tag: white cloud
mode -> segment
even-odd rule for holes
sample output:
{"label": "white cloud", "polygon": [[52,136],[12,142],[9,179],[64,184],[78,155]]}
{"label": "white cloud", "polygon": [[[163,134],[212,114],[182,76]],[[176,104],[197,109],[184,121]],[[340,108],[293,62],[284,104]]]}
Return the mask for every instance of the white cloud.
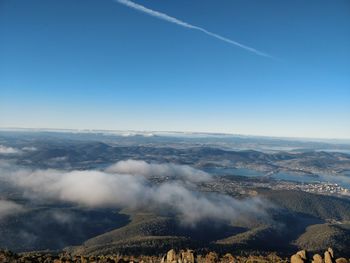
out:
{"label": "white cloud", "polygon": [[35,151],[38,149],[35,147],[23,147],[22,150],[25,151]]}
{"label": "white cloud", "polygon": [[154,193],[150,197],[154,199],[152,203],[165,208],[169,209],[169,211],[176,211],[183,223],[192,225],[203,220],[221,220],[229,222],[235,220],[247,220],[250,218],[262,217],[267,219],[266,209],[273,206],[267,202],[259,198],[248,198],[239,200],[223,194],[203,193],[191,191],[182,185],[175,183],[165,183],[154,189]]}
{"label": "white cloud", "polygon": [[[137,173],[135,163],[140,169],[147,168],[143,174],[147,176],[154,172],[165,176],[171,171],[175,176],[181,173],[176,170],[177,166],[161,165],[152,165],[140,162],[129,161],[115,166],[120,170],[124,169],[123,174],[117,173],[110,173],[92,170],[80,171],[40,170],[31,170],[15,167],[4,166],[0,168],[0,179],[5,180],[21,190],[26,198],[34,199],[69,202],[90,207],[111,207],[141,210],[149,210],[156,213],[168,213],[178,216],[184,224],[194,224],[205,219],[230,221],[239,219],[243,217],[248,218],[254,215],[267,218],[266,209],[270,204],[258,198],[251,198],[240,200],[222,194],[206,193],[189,190],[182,181],[171,181],[158,185],[151,184],[144,176],[136,176],[132,174],[125,174],[125,172],[133,173],[142,175],[141,171]],[[179,166],[187,175],[186,179],[191,177],[189,172],[200,173],[192,168]]]}
{"label": "white cloud", "polygon": [[3,146],[5,145],[0,145],[0,154],[14,154],[22,152],[19,149],[11,147]]}
{"label": "white cloud", "polygon": [[211,176],[207,173],[203,171],[196,169],[186,165],[178,165],[170,163],[160,164],[152,163],[148,163],[144,161],[138,160],[127,160],[125,161],[120,161],[106,169],[106,172],[123,174],[140,175],[147,177],[157,176],[157,177],[161,176],[171,178],[195,183],[198,182],[203,182],[211,180]]}
{"label": "white cloud", "polygon": [[4,200],[0,200],[0,220],[8,216],[22,212],[24,210],[23,206],[16,203],[12,201]]}

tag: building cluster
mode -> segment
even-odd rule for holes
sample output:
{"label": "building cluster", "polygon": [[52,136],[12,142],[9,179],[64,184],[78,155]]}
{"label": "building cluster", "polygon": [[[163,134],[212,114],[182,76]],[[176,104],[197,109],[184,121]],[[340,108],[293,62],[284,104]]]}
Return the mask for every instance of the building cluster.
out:
{"label": "building cluster", "polygon": [[280,183],[272,186],[270,187],[274,190],[299,190],[312,193],[319,194],[333,195],[350,196],[350,190],[339,185],[335,183],[324,183],[320,182],[318,183],[300,183],[282,182]]}
{"label": "building cluster", "polygon": [[317,182],[309,183],[303,183],[288,181],[262,181],[246,180],[248,181],[240,180],[229,180],[226,178],[217,178],[214,181],[202,184],[199,187],[200,190],[206,192],[213,192],[224,193],[228,194],[232,196],[239,195],[249,195],[251,196],[256,194],[255,189],[264,188],[275,190],[297,190],[317,194],[330,195],[337,196],[350,197],[350,190],[339,185],[340,184],[334,183]]}

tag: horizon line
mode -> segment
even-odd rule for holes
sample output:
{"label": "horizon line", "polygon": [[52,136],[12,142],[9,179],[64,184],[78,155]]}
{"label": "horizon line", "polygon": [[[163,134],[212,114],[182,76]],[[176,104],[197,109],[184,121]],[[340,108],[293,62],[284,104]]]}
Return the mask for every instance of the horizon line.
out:
{"label": "horizon line", "polygon": [[100,129],[78,128],[48,128],[42,127],[38,128],[30,127],[0,127],[0,131],[7,130],[9,131],[24,130],[35,132],[36,131],[59,132],[68,131],[88,132],[129,132],[150,134],[151,133],[166,133],[170,134],[172,133],[176,134],[199,135],[225,136],[250,137],[255,137],[268,138],[290,140],[312,140],[335,141],[349,141],[346,143],[350,143],[350,137],[348,138],[314,137],[290,136],[269,135],[253,134],[248,134],[234,133],[222,132],[200,131],[191,131],[169,130],[145,130],[123,129]]}

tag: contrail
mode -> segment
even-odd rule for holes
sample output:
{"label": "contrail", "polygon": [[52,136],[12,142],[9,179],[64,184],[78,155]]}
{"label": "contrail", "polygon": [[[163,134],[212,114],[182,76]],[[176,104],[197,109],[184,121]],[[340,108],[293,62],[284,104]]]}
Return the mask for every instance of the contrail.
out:
{"label": "contrail", "polygon": [[126,6],[142,12],[154,17],[164,20],[168,22],[176,24],[183,27],[195,30],[197,30],[210,36],[220,40],[231,44],[239,47],[246,50],[254,53],[261,56],[267,57],[271,57],[270,55],[255,49],[251,47],[247,46],[235,41],[217,34],[209,31],[201,27],[193,25],[175,18],[168,15],[148,8],[142,5],[133,2],[129,0],[115,0],[115,1]]}

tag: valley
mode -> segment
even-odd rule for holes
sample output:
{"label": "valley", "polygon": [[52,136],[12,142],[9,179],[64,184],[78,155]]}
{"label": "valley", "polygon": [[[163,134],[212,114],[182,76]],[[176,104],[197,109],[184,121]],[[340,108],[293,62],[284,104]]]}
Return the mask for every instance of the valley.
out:
{"label": "valley", "polygon": [[350,169],[350,156],[345,153],[316,151],[317,147],[326,147],[315,143],[315,150],[300,150],[304,143],[289,151],[261,151],[242,149],[242,141],[234,147],[234,138],[228,140],[229,149],[222,147],[224,138],[219,137],[217,145],[201,145],[202,138],[135,137],[129,138],[85,134],[78,140],[74,134],[44,133],[40,137],[35,133],[4,133],[0,134],[0,144],[17,149],[17,153],[1,154],[0,231],[0,247],[17,252],[42,251],[64,251],[74,254],[94,255],[119,253],[131,255],[164,253],[170,249],[192,248],[199,252],[212,250],[222,253],[268,253],[277,252],[282,256],[286,256],[299,249],[306,249],[315,253],[330,247],[345,256],[349,256],[350,240],[344,237],[350,236],[350,217],[349,178],[346,172]]}

